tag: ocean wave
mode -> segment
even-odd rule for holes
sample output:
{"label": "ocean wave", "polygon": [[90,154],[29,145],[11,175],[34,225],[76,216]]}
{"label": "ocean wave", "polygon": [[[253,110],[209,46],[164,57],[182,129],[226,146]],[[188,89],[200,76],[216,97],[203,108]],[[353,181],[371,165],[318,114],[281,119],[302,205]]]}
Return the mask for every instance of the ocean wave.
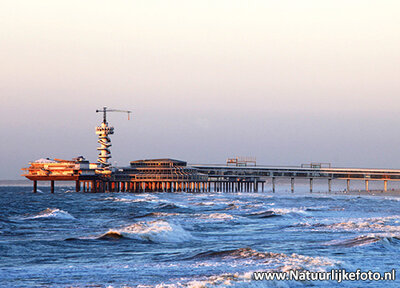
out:
{"label": "ocean wave", "polygon": [[389,244],[389,245],[398,244],[400,243],[400,235],[396,234],[366,234],[368,235],[363,235],[348,239],[340,240],[334,240],[326,243],[326,245],[331,246],[353,247],[360,246],[369,245],[378,242],[383,242]]}
{"label": "ocean wave", "polygon": [[240,208],[239,207],[239,206],[233,203],[231,203],[227,205],[227,207],[222,210],[232,210]]}
{"label": "ocean wave", "polygon": [[350,219],[347,221],[332,223],[310,223],[308,222],[298,223],[290,227],[307,227],[315,231],[325,230],[336,231],[353,231],[362,232],[369,231],[392,232],[400,232],[400,226],[390,224],[398,223],[398,221],[394,221],[394,223],[387,224],[387,222],[397,219],[400,217],[399,215],[394,215],[390,216],[384,217]]}
{"label": "ocean wave", "polygon": [[197,214],[195,215],[202,219],[211,219],[226,220],[230,220],[235,218],[232,215],[224,213],[214,213],[210,214]]}
{"label": "ocean wave", "polygon": [[70,220],[75,220],[77,219],[67,212],[56,208],[48,208],[44,210],[35,215],[21,218],[25,220],[36,219],[51,219]]}
{"label": "ocean wave", "polygon": [[[161,283],[156,285],[140,285],[136,288],[197,288],[218,287],[222,288],[231,287],[258,288],[266,287],[264,281],[253,281],[252,276],[253,272],[249,272],[241,273],[237,272],[235,273],[226,273],[218,275],[199,277],[195,280],[186,278],[181,278],[178,283],[172,284]],[[275,287],[289,287],[285,283],[273,281],[269,281],[269,286],[272,285]]]}
{"label": "ocean wave", "polygon": [[237,286],[237,284],[242,283],[246,287],[265,287],[265,284],[260,282],[252,281],[252,275],[251,271],[246,273],[226,273],[219,275],[208,276],[204,279],[200,280],[192,280],[187,283],[182,287],[193,288],[204,288],[212,286],[213,287],[218,287]]}
{"label": "ocean wave", "polygon": [[159,205],[158,208],[163,209],[176,209],[181,207],[173,203],[163,203]]}
{"label": "ocean wave", "polygon": [[266,218],[280,216],[290,214],[307,214],[307,211],[306,213],[305,208],[297,208],[293,207],[295,208],[271,208],[268,210],[255,212],[247,215],[249,217],[262,218]]}
{"label": "ocean wave", "polygon": [[259,252],[248,247],[236,249],[217,251],[212,250],[200,253],[190,258],[193,260],[206,259],[215,261],[216,257],[218,261],[249,260],[257,261],[257,263],[263,265],[259,268],[270,270],[284,271],[303,269],[312,269],[315,271],[322,271],[325,267],[337,264],[337,262],[324,257],[314,257],[306,256],[294,253],[290,255],[282,253],[266,252]]}
{"label": "ocean wave", "polygon": [[116,240],[120,239],[125,238],[120,232],[110,230],[106,233],[97,238],[97,239],[102,240]]}
{"label": "ocean wave", "polygon": [[277,214],[281,215],[292,214],[307,214],[306,209],[307,208],[300,208],[295,207],[291,208],[271,208],[270,210]]}
{"label": "ocean wave", "polygon": [[175,213],[159,212],[150,212],[152,213],[143,214],[145,215],[136,216],[136,218],[155,217],[160,217],[177,216],[181,214],[179,213]]}
{"label": "ocean wave", "polygon": [[267,211],[263,211],[252,213],[247,215],[248,217],[259,218],[264,218],[277,217],[281,216],[281,215],[274,212],[275,211],[268,210]]}
{"label": "ocean wave", "polygon": [[156,242],[180,242],[189,241],[193,239],[192,235],[178,224],[174,223],[170,223],[164,220],[153,220],[155,221],[140,222],[118,229],[113,229],[108,232],[121,234],[124,237],[147,241]]}
{"label": "ocean wave", "polygon": [[322,211],[329,210],[330,208],[326,206],[315,206],[311,207],[304,207],[303,209],[306,211]]}
{"label": "ocean wave", "polygon": [[143,194],[139,195],[128,195],[113,197],[112,196],[110,197],[105,198],[102,200],[110,200],[116,202],[139,203],[137,202],[156,202],[160,201],[159,198],[152,195],[146,194]]}
{"label": "ocean wave", "polygon": [[312,257],[295,254],[287,255],[283,253],[265,252],[259,252],[248,247],[244,248],[234,249],[230,250],[214,251],[213,250],[197,254],[192,259],[203,258],[215,258],[228,259],[226,258],[235,259],[244,259],[265,260],[264,264],[273,260],[277,260],[283,263],[299,264],[323,266],[329,266],[335,264],[332,261],[322,257]]}
{"label": "ocean wave", "polygon": [[207,202],[198,202],[193,204],[193,205],[198,206],[214,206],[215,204],[216,203],[209,201],[205,201]]}

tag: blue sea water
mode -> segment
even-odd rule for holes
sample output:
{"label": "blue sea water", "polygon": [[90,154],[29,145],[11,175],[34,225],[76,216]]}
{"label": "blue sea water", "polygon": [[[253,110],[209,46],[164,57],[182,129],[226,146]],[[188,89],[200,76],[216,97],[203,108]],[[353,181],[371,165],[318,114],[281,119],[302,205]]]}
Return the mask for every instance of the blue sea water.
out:
{"label": "blue sea water", "polygon": [[56,187],[56,194],[49,194],[49,187],[40,187],[39,193],[33,195],[31,187],[0,187],[0,287],[7,287],[355,287],[400,287],[399,281],[358,282],[308,281],[256,281],[251,279],[253,271],[286,271],[293,269],[316,271],[327,271],[338,269],[386,272],[399,268],[400,250],[400,198],[384,196],[367,196],[333,195],[326,193],[310,193],[303,191],[296,193],[214,193],[200,194],[178,193],[145,193],[141,194],[125,193],[77,193],[66,187]]}

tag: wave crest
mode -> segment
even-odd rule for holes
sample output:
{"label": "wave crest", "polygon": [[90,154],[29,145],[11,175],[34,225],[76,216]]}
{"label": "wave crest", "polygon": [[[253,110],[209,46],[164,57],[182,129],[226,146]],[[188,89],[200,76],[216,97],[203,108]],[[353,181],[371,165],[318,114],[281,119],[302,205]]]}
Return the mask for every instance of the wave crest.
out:
{"label": "wave crest", "polygon": [[230,220],[235,218],[232,215],[224,213],[213,213],[211,214],[201,214],[200,213],[199,218],[204,219],[209,219],[226,220]]}
{"label": "wave crest", "polygon": [[77,219],[67,212],[56,208],[48,208],[44,210],[35,215],[26,217],[22,219],[42,219],[40,218],[47,219],[51,219],[70,220],[75,220]]}
{"label": "wave crest", "polygon": [[378,235],[380,234],[366,234],[368,235],[363,235],[355,237],[350,239],[340,240],[334,240],[326,243],[326,245],[331,246],[353,247],[369,245],[378,242],[383,242],[391,244],[398,243],[399,243],[400,239],[399,235],[384,234]]}
{"label": "wave crest", "polygon": [[392,232],[400,232],[400,226],[396,225],[389,225],[392,224],[398,223],[396,220],[395,223],[387,223],[400,217],[397,214],[392,216],[383,217],[375,218],[367,218],[351,219],[347,221],[332,223],[311,223],[305,222],[296,224],[291,227],[307,227],[315,231],[325,230],[342,231],[369,231]]}
{"label": "wave crest", "polygon": [[110,230],[110,231],[97,238],[97,239],[104,240],[117,240],[123,238],[125,238],[122,234],[116,231]]}
{"label": "wave crest", "polygon": [[155,242],[182,242],[192,240],[192,235],[178,224],[170,223],[164,220],[155,220],[153,221],[143,222],[139,222],[125,227],[121,229],[113,230],[111,231],[119,233],[123,236],[128,238],[132,238],[140,240]]}
{"label": "wave crest", "polygon": [[267,266],[267,269],[271,269],[283,271],[298,269],[312,269],[317,270],[323,267],[330,266],[335,264],[332,260],[322,257],[313,257],[296,254],[295,253],[288,255],[283,253],[265,252],[259,252],[248,247],[242,248],[230,250],[216,251],[209,251],[197,254],[191,259],[211,259],[220,258],[220,260],[244,259],[258,261]]}

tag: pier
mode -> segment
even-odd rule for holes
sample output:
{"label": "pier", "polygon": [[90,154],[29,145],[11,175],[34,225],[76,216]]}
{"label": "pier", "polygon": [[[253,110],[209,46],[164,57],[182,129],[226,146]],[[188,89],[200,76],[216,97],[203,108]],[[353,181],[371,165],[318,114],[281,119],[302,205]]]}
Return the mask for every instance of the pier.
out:
{"label": "pier", "polygon": [[296,180],[305,179],[309,181],[310,192],[313,192],[313,184],[314,180],[322,179],[326,180],[328,191],[332,192],[332,181],[337,179],[346,180],[347,184],[347,191],[351,191],[351,181],[363,181],[365,185],[365,190],[369,191],[369,181],[381,181],[383,185],[383,191],[387,191],[389,181],[400,181],[400,170],[388,169],[367,169],[357,168],[307,167],[249,166],[243,167],[239,166],[195,164],[189,165],[184,161],[172,159],[151,159],[131,161],[129,167],[115,167],[108,173],[97,169],[97,163],[90,163],[83,158],[78,158],[72,161],[59,159],[53,160],[46,159],[38,162],[32,162],[30,167],[24,168],[25,172],[24,176],[33,181],[33,191],[36,192],[38,180],[50,182],[51,192],[54,193],[55,181],[75,181],[75,188],[76,192],[188,192],[198,193],[203,192],[264,192],[266,187],[265,182],[271,183],[268,191],[276,192],[277,179],[290,179],[291,187],[291,192],[295,192],[295,186]]}
{"label": "pier", "polygon": [[95,111],[103,113],[103,121],[95,130],[98,137],[99,148],[98,146],[99,155],[96,163],[91,163],[82,156],[69,160],[45,158],[30,162],[30,166],[22,169],[24,171],[23,176],[33,181],[33,192],[37,192],[38,181],[50,181],[51,193],[54,193],[56,181],[75,181],[75,192],[190,192],[194,193],[215,192],[265,192],[265,183],[270,181],[272,192],[276,191],[276,180],[284,178],[290,179],[291,185],[291,192],[294,192],[296,179],[308,179],[311,193],[313,190],[313,181],[317,179],[326,179],[328,187],[328,192],[332,192],[332,181],[336,179],[347,179],[347,192],[351,189],[351,180],[365,181],[365,190],[369,191],[369,181],[382,181],[384,192],[388,187],[388,181],[400,181],[400,170],[388,169],[332,168],[330,164],[322,163],[314,163],[298,166],[258,166],[255,157],[243,157],[229,158],[225,165],[197,164],[188,165],[185,161],[167,158],[159,159],[132,160],[129,167],[113,167],[109,161],[111,157],[111,142],[109,135],[114,134],[114,127],[108,125],[107,118],[107,112],[122,112],[128,114],[128,120],[131,111],[104,108]]}
{"label": "pier", "polygon": [[37,192],[37,185],[38,181],[49,181],[51,185],[51,193],[54,193],[55,181],[75,181],[75,192],[133,192],[137,193],[144,192],[191,192],[195,193],[206,192],[222,192],[259,191],[260,184],[264,187],[264,181],[257,176],[220,177],[216,179],[200,172],[197,168],[190,166],[184,161],[172,159],[149,159],[132,161],[129,167],[112,168],[109,173],[103,173],[103,170],[98,170],[95,163],[90,164],[83,158],[77,158],[73,161],[57,159],[56,160],[42,159],[31,163],[30,167],[23,169],[25,172],[24,176],[33,181],[33,192]]}
{"label": "pier", "polygon": [[369,192],[369,181],[383,181],[383,190],[387,191],[388,185],[388,181],[400,181],[400,170],[390,169],[376,169],[354,168],[339,168],[325,167],[321,165],[284,166],[246,166],[246,167],[223,165],[213,165],[193,164],[192,166],[208,176],[211,179],[220,179],[246,177],[258,177],[264,181],[271,180],[272,192],[276,191],[276,180],[286,178],[291,180],[291,191],[294,192],[296,179],[308,179],[310,186],[310,192],[313,192],[313,180],[318,179],[323,179],[327,181],[328,191],[332,192],[332,181],[336,179],[347,180],[347,191],[351,190],[351,180],[365,181],[365,190]]}

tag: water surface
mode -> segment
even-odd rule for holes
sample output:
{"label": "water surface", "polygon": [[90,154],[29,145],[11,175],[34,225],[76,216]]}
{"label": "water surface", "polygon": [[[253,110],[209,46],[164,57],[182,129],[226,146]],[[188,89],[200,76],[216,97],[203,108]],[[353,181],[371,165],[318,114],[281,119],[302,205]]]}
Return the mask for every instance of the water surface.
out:
{"label": "water surface", "polygon": [[329,271],[333,269],[388,271],[399,266],[400,250],[400,216],[399,197],[333,195],[300,191],[296,193],[218,193],[204,194],[170,193],[139,194],[125,193],[86,194],[72,192],[72,187],[57,187],[54,195],[49,194],[49,187],[40,187],[39,193],[33,195],[31,187],[0,187],[0,280],[0,287],[222,287],[366,287],[399,287],[399,282],[352,283],[318,282],[259,282],[251,280],[252,271],[286,271],[290,269],[305,269],[313,271]]}

